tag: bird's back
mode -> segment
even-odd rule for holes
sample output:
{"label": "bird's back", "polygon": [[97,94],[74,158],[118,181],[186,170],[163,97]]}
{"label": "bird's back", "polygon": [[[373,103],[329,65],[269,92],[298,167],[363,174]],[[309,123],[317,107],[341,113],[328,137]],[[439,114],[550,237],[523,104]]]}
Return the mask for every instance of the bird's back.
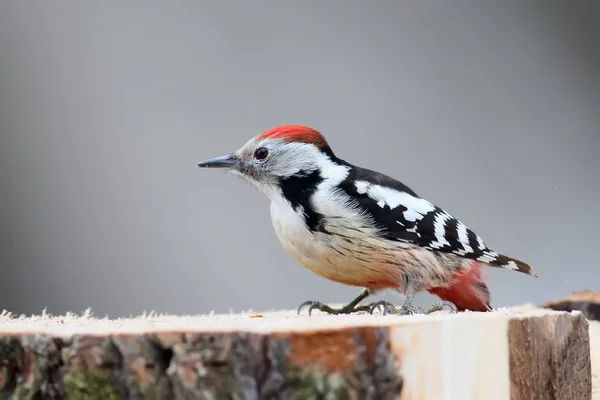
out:
{"label": "bird's back", "polygon": [[475,260],[494,266],[532,274],[530,266],[519,260],[499,254],[487,246],[481,237],[454,216],[427,200],[420,197],[409,187],[397,180],[386,175],[353,165],[347,177],[339,186],[357,205],[362,210],[371,217],[374,223],[381,228],[380,235],[386,239],[414,245],[420,248],[438,253],[455,255],[466,259]]}

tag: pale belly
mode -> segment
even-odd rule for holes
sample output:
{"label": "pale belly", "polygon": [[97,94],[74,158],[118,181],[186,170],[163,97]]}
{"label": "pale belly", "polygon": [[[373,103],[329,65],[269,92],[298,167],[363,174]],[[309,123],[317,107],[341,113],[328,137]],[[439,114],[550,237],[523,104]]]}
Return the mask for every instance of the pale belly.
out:
{"label": "pale belly", "polygon": [[307,228],[302,217],[293,210],[287,201],[282,199],[271,201],[271,217],[275,232],[285,250],[298,262],[313,272],[330,280],[349,285],[373,288],[394,288],[404,291],[402,287],[406,281],[405,277],[409,276],[415,282],[443,282],[450,278],[449,270],[443,267],[434,254],[402,243],[378,239],[373,233],[359,226],[345,226],[353,221],[332,222],[340,219],[332,219],[326,227],[328,231],[341,233],[341,235],[312,232]]}

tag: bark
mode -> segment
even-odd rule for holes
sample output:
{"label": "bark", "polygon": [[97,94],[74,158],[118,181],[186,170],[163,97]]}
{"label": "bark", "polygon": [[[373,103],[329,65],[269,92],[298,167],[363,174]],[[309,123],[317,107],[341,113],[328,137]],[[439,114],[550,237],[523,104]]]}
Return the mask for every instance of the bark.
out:
{"label": "bark", "polygon": [[543,304],[541,307],[561,311],[580,311],[590,320],[600,321],[600,294],[589,290],[577,292],[565,297]]}
{"label": "bark", "polygon": [[572,294],[546,303],[540,307],[560,311],[579,311],[583,313],[589,321],[589,333],[592,367],[592,398],[595,400],[600,400],[600,293],[589,290],[577,292]]}
{"label": "bark", "polygon": [[45,322],[0,322],[0,399],[343,399],[404,399],[417,398],[440,399],[591,399],[590,352],[587,321],[581,314],[534,310],[512,313],[501,312],[403,317],[362,315],[297,317],[279,313],[265,314],[257,318],[247,315],[192,318],[160,317],[144,320],[121,321],[81,320],[62,324],[59,317]]}

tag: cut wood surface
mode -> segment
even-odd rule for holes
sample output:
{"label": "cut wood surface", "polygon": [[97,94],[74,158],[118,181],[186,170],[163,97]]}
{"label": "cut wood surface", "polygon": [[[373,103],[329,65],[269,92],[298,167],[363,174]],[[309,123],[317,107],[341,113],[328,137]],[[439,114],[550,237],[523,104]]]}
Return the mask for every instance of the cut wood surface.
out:
{"label": "cut wood surface", "polygon": [[591,399],[592,392],[589,332],[594,332],[583,314],[525,307],[488,313],[432,314],[401,317],[363,314],[331,316],[314,312],[312,317],[285,312],[180,317],[154,316],[112,320],[77,316],[14,318],[0,315],[0,398],[61,399],[396,399],[508,400],[555,399]]}

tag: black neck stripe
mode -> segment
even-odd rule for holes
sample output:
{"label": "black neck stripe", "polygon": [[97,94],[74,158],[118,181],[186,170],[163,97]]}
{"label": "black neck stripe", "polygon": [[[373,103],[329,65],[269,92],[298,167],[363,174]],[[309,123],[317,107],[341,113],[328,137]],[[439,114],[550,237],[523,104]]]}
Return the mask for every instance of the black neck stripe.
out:
{"label": "black neck stripe", "polygon": [[300,174],[280,179],[280,185],[283,195],[290,203],[293,209],[297,211],[300,206],[303,208],[305,221],[309,229],[313,231],[323,230],[321,225],[323,220],[323,216],[314,210],[310,202],[311,198],[317,187],[323,180],[318,169],[308,174]]}

